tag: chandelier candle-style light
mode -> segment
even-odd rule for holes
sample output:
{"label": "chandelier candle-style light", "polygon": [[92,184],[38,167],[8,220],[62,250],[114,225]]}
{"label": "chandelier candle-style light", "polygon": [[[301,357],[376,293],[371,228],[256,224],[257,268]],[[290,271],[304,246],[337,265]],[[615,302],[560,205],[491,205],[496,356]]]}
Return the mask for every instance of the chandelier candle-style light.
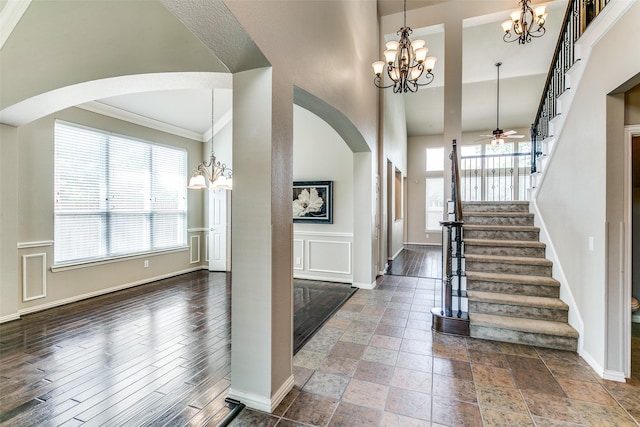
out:
{"label": "chandelier candle-style light", "polygon": [[[372,64],[375,73],[374,84],[381,89],[392,87],[394,93],[416,92],[420,86],[425,86],[432,82],[434,78],[432,71],[437,58],[432,56],[427,58],[428,49],[424,40],[418,40],[410,41],[409,36],[412,32],[411,28],[406,26],[406,0],[404,0],[404,25],[397,33],[400,37],[400,41],[390,41],[386,43],[386,49],[383,53],[386,61],[377,61]],[[384,86],[382,74],[384,70],[393,83]],[[422,83],[417,82],[423,74],[425,77]]]}
{"label": "chandelier candle-style light", "polygon": [[209,162],[203,161],[194,169],[188,185],[188,189],[232,189],[232,170],[223,163],[217,160],[214,154],[214,96],[214,91],[212,88],[212,105],[211,146],[211,152]]}
{"label": "chandelier candle-style light", "polygon": [[506,42],[512,42],[517,41],[522,45],[531,42],[532,38],[540,37],[545,34],[546,30],[544,26],[547,16],[544,5],[537,7],[534,11],[530,6],[531,0],[520,0],[520,9],[511,14],[511,19],[503,22],[502,27],[505,33],[502,39]]}

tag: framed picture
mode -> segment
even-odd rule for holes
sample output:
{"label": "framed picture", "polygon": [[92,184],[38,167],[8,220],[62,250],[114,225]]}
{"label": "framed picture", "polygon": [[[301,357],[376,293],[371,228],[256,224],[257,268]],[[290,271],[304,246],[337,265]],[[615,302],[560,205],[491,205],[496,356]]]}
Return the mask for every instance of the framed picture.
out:
{"label": "framed picture", "polygon": [[293,222],[304,223],[333,223],[333,208],[332,203],[333,181],[293,181],[293,194],[292,204]]}

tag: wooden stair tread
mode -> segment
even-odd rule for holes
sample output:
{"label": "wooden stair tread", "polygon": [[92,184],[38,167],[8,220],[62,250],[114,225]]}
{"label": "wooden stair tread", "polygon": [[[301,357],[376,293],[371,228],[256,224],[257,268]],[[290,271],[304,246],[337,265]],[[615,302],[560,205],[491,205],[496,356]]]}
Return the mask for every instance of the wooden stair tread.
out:
{"label": "wooden stair tread", "polygon": [[518,283],[529,284],[534,285],[555,286],[559,287],[560,286],[559,282],[551,277],[541,276],[501,273],[478,272],[466,271],[465,275],[467,279],[480,280],[495,282]]}
{"label": "wooden stair tread", "polygon": [[549,297],[533,296],[500,293],[477,291],[468,290],[467,293],[469,300],[502,304],[518,305],[522,306],[546,308],[551,308],[555,309],[568,310],[568,305],[558,298]]}
{"label": "wooden stair tread", "polygon": [[542,266],[552,266],[552,262],[545,258],[512,256],[493,255],[475,254],[468,254],[464,256],[467,261],[480,262],[510,264],[522,264]]}
{"label": "wooden stair tread", "polygon": [[483,239],[473,239],[469,238],[464,240],[465,245],[490,246],[494,247],[495,246],[523,247],[531,247],[546,248],[546,244],[542,242],[536,241],[505,240]]}
{"label": "wooden stair tread", "polygon": [[469,316],[471,324],[479,326],[513,330],[525,332],[574,338],[578,338],[579,335],[577,331],[567,323],[544,320],[539,320],[533,319],[504,316],[476,313],[470,313]]}

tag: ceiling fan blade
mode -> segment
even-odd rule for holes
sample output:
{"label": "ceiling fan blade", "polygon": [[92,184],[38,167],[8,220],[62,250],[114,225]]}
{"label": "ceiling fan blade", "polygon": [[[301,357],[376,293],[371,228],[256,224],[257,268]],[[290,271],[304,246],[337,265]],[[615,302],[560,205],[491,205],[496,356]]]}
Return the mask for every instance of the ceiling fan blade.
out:
{"label": "ceiling fan blade", "polygon": [[524,135],[506,135],[502,137],[505,138],[513,138],[517,139],[524,138]]}
{"label": "ceiling fan blade", "polygon": [[518,133],[514,130],[508,130],[510,131],[503,132],[503,136],[506,136]]}

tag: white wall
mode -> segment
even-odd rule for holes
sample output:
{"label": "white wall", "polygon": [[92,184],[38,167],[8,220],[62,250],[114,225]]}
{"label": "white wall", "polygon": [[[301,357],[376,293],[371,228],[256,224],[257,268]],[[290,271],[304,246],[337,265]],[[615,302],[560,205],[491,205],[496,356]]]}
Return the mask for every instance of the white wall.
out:
{"label": "white wall", "polygon": [[293,181],[333,181],[333,224],[315,223],[294,223],[293,261],[294,277],[351,283],[353,279],[353,194],[353,154],[344,141],[333,128],[314,114],[303,108],[294,105]]}
{"label": "white wall", "polygon": [[[606,370],[623,370],[618,364],[621,345],[611,349],[619,355],[605,355],[607,346],[612,347],[607,327],[619,329],[621,325],[613,317],[621,308],[613,310],[609,304],[618,300],[609,291],[620,288],[620,284],[607,275],[607,271],[617,275],[617,268],[607,268],[608,256],[620,259],[621,254],[617,254],[619,224],[623,221],[622,178],[622,131],[624,124],[624,107],[608,94],[640,72],[640,56],[635,45],[627,41],[640,39],[640,27],[636,24],[640,18],[640,3],[636,2],[607,34],[594,41],[593,49],[569,111],[565,113],[565,125],[557,140],[552,159],[543,181],[538,188],[537,203],[567,280],[567,284],[584,321],[583,355],[601,375]],[[616,64],[603,74],[602,64]],[[589,237],[593,237],[594,247],[590,250],[588,244]]]}
{"label": "white wall", "polygon": [[[407,134],[403,94],[393,94],[389,88],[382,95],[382,104],[384,112],[380,166],[380,188],[382,201],[381,218],[383,267],[387,260],[391,260],[403,249],[405,224],[409,214],[405,210],[401,218],[395,218],[394,207],[396,197],[405,197],[396,193],[394,182],[394,175],[396,170],[402,174],[404,189],[404,179],[407,175]],[[407,203],[404,203],[403,209],[406,210]]]}

